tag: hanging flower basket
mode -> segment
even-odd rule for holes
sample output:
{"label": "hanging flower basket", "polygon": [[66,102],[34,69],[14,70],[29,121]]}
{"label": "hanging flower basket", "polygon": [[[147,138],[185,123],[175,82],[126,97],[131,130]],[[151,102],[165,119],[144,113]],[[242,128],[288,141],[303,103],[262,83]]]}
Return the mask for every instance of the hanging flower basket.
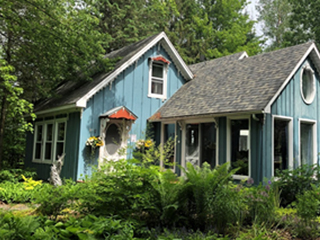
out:
{"label": "hanging flower basket", "polygon": [[103,142],[101,137],[92,136],[88,138],[86,142],[86,146],[91,147],[91,154],[94,155],[95,151],[96,148],[99,147],[103,146]]}

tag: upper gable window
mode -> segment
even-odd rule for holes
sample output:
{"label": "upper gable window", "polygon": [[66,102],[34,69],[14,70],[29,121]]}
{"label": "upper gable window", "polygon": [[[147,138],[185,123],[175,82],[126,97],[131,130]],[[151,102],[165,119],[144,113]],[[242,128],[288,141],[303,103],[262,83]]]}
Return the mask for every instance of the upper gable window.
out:
{"label": "upper gable window", "polygon": [[301,95],[303,99],[306,104],[310,104],[313,102],[315,95],[315,81],[314,72],[309,65],[310,64],[308,64],[303,67],[301,73],[300,82],[301,88],[300,86],[301,94]]}
{"label": "upper gable window", "polygon": [[169,62],[169,61],[162,57],[151,58],[149,69],[149,89],[148,96],[150,97],[157,98],[166,99],[167,93],[166,94],[167,86],[167,69]]}

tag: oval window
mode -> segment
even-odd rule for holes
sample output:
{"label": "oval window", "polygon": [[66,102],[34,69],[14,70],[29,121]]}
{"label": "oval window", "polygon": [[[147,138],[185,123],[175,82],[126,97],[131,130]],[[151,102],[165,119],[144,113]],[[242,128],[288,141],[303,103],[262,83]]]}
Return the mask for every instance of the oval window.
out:
{"label": "oval window", "polygon": [[305,103],[310,104],[313,102],[315,95],[315,81],[313,72],[309,66],[307,66],[302,70],[301,83],[301,94],[303,99]]}
{"label": "oval window", "polygon": [[119,128],[116,124],[111,124],[107,129],[106,133],[105,142],[105,146],[108,153],[108,154],[112,155],[115,154],[120,147],[121,143],[120,129]]}

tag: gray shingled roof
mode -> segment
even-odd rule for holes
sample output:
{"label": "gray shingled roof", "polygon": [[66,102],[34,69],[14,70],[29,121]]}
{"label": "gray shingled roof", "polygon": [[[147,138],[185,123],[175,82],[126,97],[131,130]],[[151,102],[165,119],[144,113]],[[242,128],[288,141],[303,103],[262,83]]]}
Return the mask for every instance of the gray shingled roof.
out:
{"label": "gray shingled roof", "polygon": [[264,109],[286,80],[312,44],[311,42],[291,47],[238,60],[240,54],[220,58],[202,63],[191,65],[190,68],[195,75],[194,79],[183,86],[160,108],[154,116],[156,118],[174,118],[199,115],[218,114],[255,111],[260,111]]}
{"label": "gray shingled roof", "polygon": [[54,97],[44,100],[39,101],[35,106],[34,111],[37,112],[47,109],[76,103],[80,98],[102,81],[124,63],[128,61],[128,60],[156,38],[156,37],[162,33],[159,33],[138,42],[122,48],[118,50],[112,52],[106,55],[106,57],[111,59],[116,58],[121,58],[116,64],[113,70],[109,72],[96,74],[91,81],[80,81],[76,82],[68,81],[63,83],[56,89]]}

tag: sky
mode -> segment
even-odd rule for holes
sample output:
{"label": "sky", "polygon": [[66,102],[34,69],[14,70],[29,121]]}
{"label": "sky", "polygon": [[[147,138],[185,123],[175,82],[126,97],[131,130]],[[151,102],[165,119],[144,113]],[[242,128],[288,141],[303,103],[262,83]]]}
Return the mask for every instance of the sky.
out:
{"label": "sky", "polygon": [[[258,1],[259,0],[249,0],[250,2],[247,7],[247,9],[246,9],[249,15],[252,20],[257,20],[258,15],[258,11],[257,13],[255,6],[257,5]],[[259,36],[263,35],[262,28],[261,24],[257,24],[257,22],[254,27],[255,27],[257,35]]]}

